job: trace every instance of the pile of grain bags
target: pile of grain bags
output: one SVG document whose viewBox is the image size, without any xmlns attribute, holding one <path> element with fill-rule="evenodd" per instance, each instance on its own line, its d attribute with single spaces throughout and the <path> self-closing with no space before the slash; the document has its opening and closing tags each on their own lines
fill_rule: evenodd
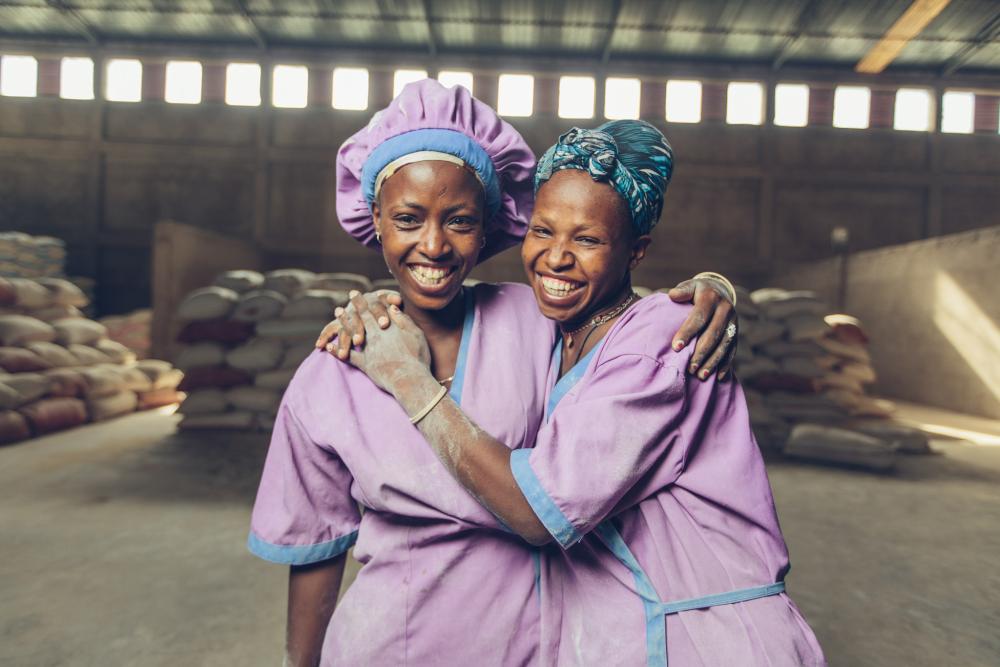
<svg viewBox="0 0 1000 667">
<path fill-rule="evenodd" d="M 179 426 L 189 429 L 215 428 L 257 429 L 268 430 L 272 428 L 281 398 L 297 367 L 313 349 L 313 343 L 324 325 L 331 319 L 335 308 L 347 302 L 349 289 L 369 291 L 373 285 L 366 277 L 347 273 L 316 274 L 302 269 L 282 269 L 263 274 L 253 271 L 229 271 L 218 276 L 212 286 L 199 289 L 188 295 L 179 307 L 178 318 L 185 323 L 178 337 L 181 346 L 173 362 L 187 374 L 181 388 L 189 394 L 179 410 L 184 416 Z"/>
<path fill-rule="evenodd" d="M 141 309 L 128 314 L 103 317 L 99 321 L 106 327 L 108 338 L 125 346 L 134 352 L 138 359 L 144 359 L 149 356 L 151 345 L 152 311 L 148 309 Z"/>
<path fill-rule="evenodd" d="M 11 442 L 68 428 L 92 421 L 100 421 L 141 409 L 177 403 L 181 397 L 176 389 L 182 375 L 164 362 L 136 362 L 134 353 L 126 347 L 109 339 L 104 325 L 83 317 L 79 309 L 88 306 L 85 295 L 73 284 L 59 278 L 9 279 L 0 278 L 0 442 Z"/>
<path fill-rule="evenodd" d="M 902 442 L 906 442 L 905 451 L 927 450 L 915 442 L 921 438 L 913 431 L 884 422 L 894 410 L 891 403 L 866 395 L 866 387 L 877 380 L 867 346 L 868 338 L 856 317 L 831 313 L 831 309 L 812 292 L 767 288 L 750 293 L 738 287 L 740 338 L 735 363 L 736 371 L 745 388 L 754 431 L 761 446 L 780 451 L 791 456 L 884 469 L 890 465 Z"/>
<path fill-rule="evenodd" d="M 64 275 L 66 256 L 65 243 L 59 239 L 43 236 L 33 236 L 19 232 L 1 232 L 0 237 L 0 275 L 21 278 L 32 278 Z"/>
</svg>

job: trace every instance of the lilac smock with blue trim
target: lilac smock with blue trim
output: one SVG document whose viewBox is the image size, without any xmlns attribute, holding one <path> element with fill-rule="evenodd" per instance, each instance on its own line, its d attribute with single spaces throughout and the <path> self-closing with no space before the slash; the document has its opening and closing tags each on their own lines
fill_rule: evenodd
<svg viewBox="0 0 1000 667">
<path fill-rule="evenodd" d="M 510 463 L 519 487 L 557 543 L 543 548 L 540 565 L 542 663 L 548 665 L 660 665 L 717 667 L 723 665 L 787 667 L 826 664 L 816 637 L 783 588 L 789 563 L 762 457 L 752 435 L 745 399 L 738 383 L 701 382 L 685 373 L 694 345 L 676 354 L 666 333 L 679 329 L 690 309 L 655 294 L 632 305 L 595 349 L 558 381 L 559 348 L 552 357 L 545 420 L 533 449 L 517 449 Z"/>
<path fill-rule="evenodd" d="M 452 477 L 398 403 L 360 371 L 324 352 L 313 352 L 298 369 L 283 398 L 253 512 L 248 548 L 260 557 L 283 564 L 303 564 L 333 558 L 354 545 L 354 555 L 363 565 L 354 583 L 339 602 L 328 627 L 322 653 L 322 665 L 532 665 L 539 664 L 538 550 L 507 530 Z M 541 422 L 549 352 L 555 333 L 551 323 L 540 315 L 530 289 L 524 285 L 479 285 L 466 291 L 467 313 L 451 396 L 474 421 L 512 447 L 531 446 Z"/>
</svg>

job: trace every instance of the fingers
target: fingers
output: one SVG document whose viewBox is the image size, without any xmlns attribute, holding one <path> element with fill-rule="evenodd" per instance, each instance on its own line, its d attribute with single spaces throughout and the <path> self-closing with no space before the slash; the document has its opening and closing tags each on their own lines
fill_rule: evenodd
<svg viewBox="0 0 1000 667">
<path fill-rule="evenodd" d="M 350 304 L 354 310 L 354 319 L 358 328 L 352 332 L 352 341 L 355 346 L 359 346 L 363 345 L 365 338 L 365 328 L 364 315 L 370 314 L 370 310 L 368 301 L 363 294 L 358 291 L 350 291 Z"/>
<path fill-rule="evenodd" d="M 389 304 L 383 300 L 382 295 L 378 293 L 367 295 L 368 299 L 368 307 L 377 324 L 380 328 L 385 329 L 390 326 L 390 319 L 388 313 Z"/>
<path fill-rule="evenodd" d="M 719 365 L 717 377 L 721 383 L 732 377 L 732 368 L 737 350 L 738 346 L 738 335 L 731 338 L 729 346 L 725 356 Z M 735 323 L 735 316 L 733 322 Z"/>
<path fill-rule="evenodd" d="M 706 323 L 710 322 L 715 310 L 715 301 L 719 298 L 710 296 L 706 298 L 704 295 L 715 295 L 709 290 L 696 290 L 694 301 L 694 307 L 688 317 L 675 334 L 672 343 L 672 348 L 676 351 L 683 349 L 694 337 L 699 335 L 705 327 Z"/>
<path fill-rule="evenodd" d="M 728 321 L 728 314 L 721 309 L 716 309 L 706 329 L 700 334 L 698 342 L 689 364 L 689 372 L 696 375 L 703 380 L 708 378 L 715 365 L 710 369 L 704 367 L 705 360 L 710 358 L 723 338 Z M 725 353 L 725 347 L 721 352 Z"/>
<path fill-rule="evenodd" d="M 388 312 L 393 324 L 405 330 L 419 329 L 414 321 L 399 308 L 394 305 L 389 307 Z"/>
<path fill-rule="evenodd" d="M 395 304 L 398 308 L 402 306 L 402 298 L 399 292 L 392 290 L 383 289 L 375 292 L 373 294 L 377 295 L 379 301 L 383 303 L 387 307 Z"/>
<path fill-rule="evenodd" d="M 682 282 L 673 288 L 669 290 L 668 295 L 674 302 L 683 303 L 691 302 L 695 295 L 696 281 L 688 279 Z"/>
<path fill-rule="evenodd" d="M 736 340 L 735 336 L 731 337 L 726 333 L 724 328 L 724 333 L 720 338 L 717 345 L 708 358 L 701 366 L 698 376 L 703 380 L 707 379 L 714 371 L 719 370 L 718 378 L 721 382 L 725 377 L 721 371 L 723 362 L 728 359 L 732 360 L 732 355 L 735 351 Z M 734 318 L 726 316 L 723 326 L 728 329 L 729 324 Z"/>
<path fill-rule="evenodd" d="M 340 333 L 341 329 L 339 321 L 335 319 L 326 325 L 321 332 L 315 343 L 315 347 L 319 349 L 325 347 Z M 340 315 L 335 310 L 335 316 Z"/>
</svg>

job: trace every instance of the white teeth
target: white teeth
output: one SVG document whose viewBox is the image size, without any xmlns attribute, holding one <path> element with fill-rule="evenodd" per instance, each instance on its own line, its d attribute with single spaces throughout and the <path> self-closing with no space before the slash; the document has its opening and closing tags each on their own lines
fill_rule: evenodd
<svg viewBox="0 0 1000 667">
<path fill-rule="evenodd" d="M 438 268 L 416 265 L 407 266 L 411 274 L 421 285 L 434 286 L 441 284 L 446 277 L 451 273 L 451 269 Z"/>
<path fill-rule="evenodd" d="M 572 282 L 550 277 L 542 276 L 541 281 L 543 289 L 549 294 L 555 296 L 565 296 L 579 287 L 577 283 Z"/>
</svg>

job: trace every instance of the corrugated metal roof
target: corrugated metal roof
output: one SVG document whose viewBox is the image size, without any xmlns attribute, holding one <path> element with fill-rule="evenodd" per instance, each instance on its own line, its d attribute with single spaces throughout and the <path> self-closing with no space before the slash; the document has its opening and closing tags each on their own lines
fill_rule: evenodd
<svg viewBox="0 0 1000 667">
<path fill-rule="evenodd" d="M 494 54 L 554 56 L 697 60 L 853 66 L 911 4 L 911 0 L 647 0 L 9 0 L 0 2 L 0 34 L 6 38 L 87 40 L 87 28 L 101 42 L 188 42 L 248 45 L 351 47 L 368 50 L 422 50 L 455 55 Z M 1000 63 L 1000 41 L 991 25 L 1000 24 L 1000 3 L 996 0 L 953 0 L 901 54 L 894 65 L 940 70 L 960 60 L 963 67 L 997 70 Z"/>
</svg>

